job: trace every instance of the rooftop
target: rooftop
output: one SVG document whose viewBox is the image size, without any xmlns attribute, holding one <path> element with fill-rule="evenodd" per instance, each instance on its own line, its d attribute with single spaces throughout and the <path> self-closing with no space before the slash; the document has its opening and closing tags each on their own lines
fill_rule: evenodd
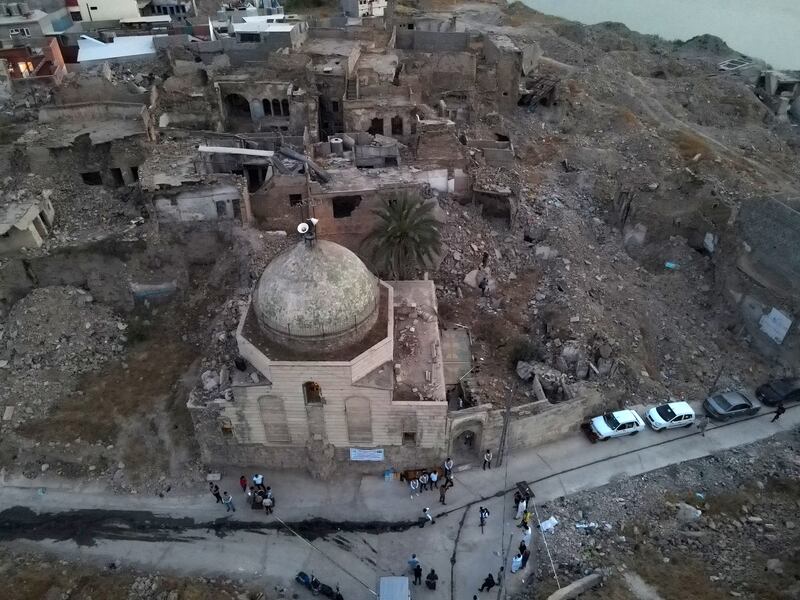
<svg viewBox="0 0 800 600">
<path fill-rule="evenodd" d="M 37 22 L 48 17 L 48 14 L 41 10 L 37 9 L 31 11 L 25 15 L 22 14 L 9 16 L 6 15 L 0 16 L 0 25 L 11 25 L 16 24 Z"/>
<path fill-rule="evenodd" d="M 446 392 L 434 284 L 430 279 L 419 281 L 398 281 L 388 282 L 394 290 L 394 341 L 395 387 L 394 401 L 417 401 L 421 400 L 446 401 Z"/>
<path fill-rule="evenodd" d="M 233 31 L 236 33 L 286 33 L 290 32 L 298 26 L 296 23 L 277 23 L 267 20 L 266 16 L 256 16 L 254 17 L 244 17 L 244 23 L 233 23 Z"/>
<path fill-rule="evenodd" d="M 16 201 L 0 206 L 0 235 L 3 235 L 13 227 L 17 226 L 21 229 L 25 229 L 41 210 L 38 199 L 23 199 L 25 200 Z"/>
</svg>

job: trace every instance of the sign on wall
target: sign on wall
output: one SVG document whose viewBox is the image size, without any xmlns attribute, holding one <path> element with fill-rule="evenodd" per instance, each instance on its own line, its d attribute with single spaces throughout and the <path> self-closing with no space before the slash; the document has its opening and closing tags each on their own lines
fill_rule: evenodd
<svg viewBox="0 0 800 600">
<path fill-rule="evenodd" d="M 384 449 L 368 449 L 350 448 L 350 461 L 384 461 Z"/>
</svg>

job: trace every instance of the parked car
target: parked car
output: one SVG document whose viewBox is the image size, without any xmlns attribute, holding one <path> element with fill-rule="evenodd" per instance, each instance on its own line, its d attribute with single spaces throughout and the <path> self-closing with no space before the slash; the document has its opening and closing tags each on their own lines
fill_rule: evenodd
<svg viewBox="0 0 800 600">
<path fill-rule="evenodd" d="M 685 401 L 676 401 L 663 404 L 650 409 L 646 414 L 646 420 L 652 429 L 656 431 L 661 431 L 674 428 L 691 426 L 695 421 L 695 413 L 691 406 Z"/>
<path fill-rule="evenodd" d="M 729 391 L 714 394 L 705 399 L 703 405 L 705 411 L 709 417 L 721 420 L 726 420 L 731 418 L 755 414 L 760 410 L 760 406 L 756 405 L 749 397 L 742 392 L 738 391 Z"/>
<path fill-rule="evenodd" d="M 782 402 L 789 402 L 800 401 L 800 378 L 782 378 L 762 385 L 757 388 L 756 393 L 757 399 L 767 405 L 774 406 Z"/>
<path fill-rule="evenodd" d="M 611 438 L 629 435 L 633 435 L 644 429 L 645 425 L 641 417 L 633 410 L 628 409 L 608 413 L 591 419 L 588 424 L 588 434 L 598 440 L 604 441 Z"/>
</svg>

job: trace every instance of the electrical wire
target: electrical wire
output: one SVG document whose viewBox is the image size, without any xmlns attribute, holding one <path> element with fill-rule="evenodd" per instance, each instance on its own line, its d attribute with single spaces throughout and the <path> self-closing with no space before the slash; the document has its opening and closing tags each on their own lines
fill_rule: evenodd
<svg viewBox="0 0 800 600">
<path fill-rule="evenodd" d="M 378 594 L 364 582 L 355 575 L 325 553 L 294 530 L 280 518 L 273 515 L 276 520 L 291 533 L 311 548 L 319 553 L 333 564 L 339 569 L 351 577 L 361 585 L 375 597 L 377 598 Z"/>
<path fill-rule="evenodd" d="M 540 526 L 538 526 L 539 531 L 542 539 L 544 543 L 552 569 L 554 578 L 556 582 L 558 589 L 561 589 L 560 583 L 558 577 L 556 569 L 546 538 L 546 534 L 542 531 Z M 537 523 L 539 524 L 542 522 L 539 516 L 535 501 L 533 504 L 534 512 L 536 516 Z"/>
</svg>

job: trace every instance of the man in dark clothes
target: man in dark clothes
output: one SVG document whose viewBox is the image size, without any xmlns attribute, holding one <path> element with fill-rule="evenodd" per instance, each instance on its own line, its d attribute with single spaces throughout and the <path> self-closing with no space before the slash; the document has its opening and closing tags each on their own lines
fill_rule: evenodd
<svg viewBox="0 0 800 600">
<path fill-rule="evenodd" d="M 422 569 L 421 564 L 417 563 L 413 570 L 414 576 L 414 582 L 413 580 L 414 585 L 416 585 L 421 584 L 422 580 Z"/>
<path fill-rule="evenodd" d="M 222 497 L 220 493 L 219 486 L 213 483 L 214 482 L 209 482 L 209 489 L 212 494 L 216 499 L 216 503 L 223 503 Z"/>
<path fill-rule="evenodd" d="M 485 591 L 490 591 L 492 587 L 496 585 L 495 579 L 490 572 L 485 579 L 482 585 L 479 589 L 479 592 Z"/>
<path fill-rule="evenodd" d="M 445 499 L 448 486 L 444 485 L 439 488 L 439 493 L 440 497 L 439 500 L 442 505 L 446 505 Z"/>
<path fill-rule="evenodd" d="M 521 569 L 525 569 L 526 566 L 531 554 L 530 549 L 526 548 L 522 553 L 522 560 Z"/>
<path fill-rule="evenodd" d="M 771 422 L 773 422 L 777 421 L 780 417 L 780 416 L 786 412 L 786 410 L 782 402 L 779 402 L 776 408 L 775 414 Z"/>
<path fill-rule="evenodd" d="M 436 590 L 436 583 L 438 580 L 438 576 L 433 568 L 426 577 L 426 586 L 432 590 Z"/>
</svg>

